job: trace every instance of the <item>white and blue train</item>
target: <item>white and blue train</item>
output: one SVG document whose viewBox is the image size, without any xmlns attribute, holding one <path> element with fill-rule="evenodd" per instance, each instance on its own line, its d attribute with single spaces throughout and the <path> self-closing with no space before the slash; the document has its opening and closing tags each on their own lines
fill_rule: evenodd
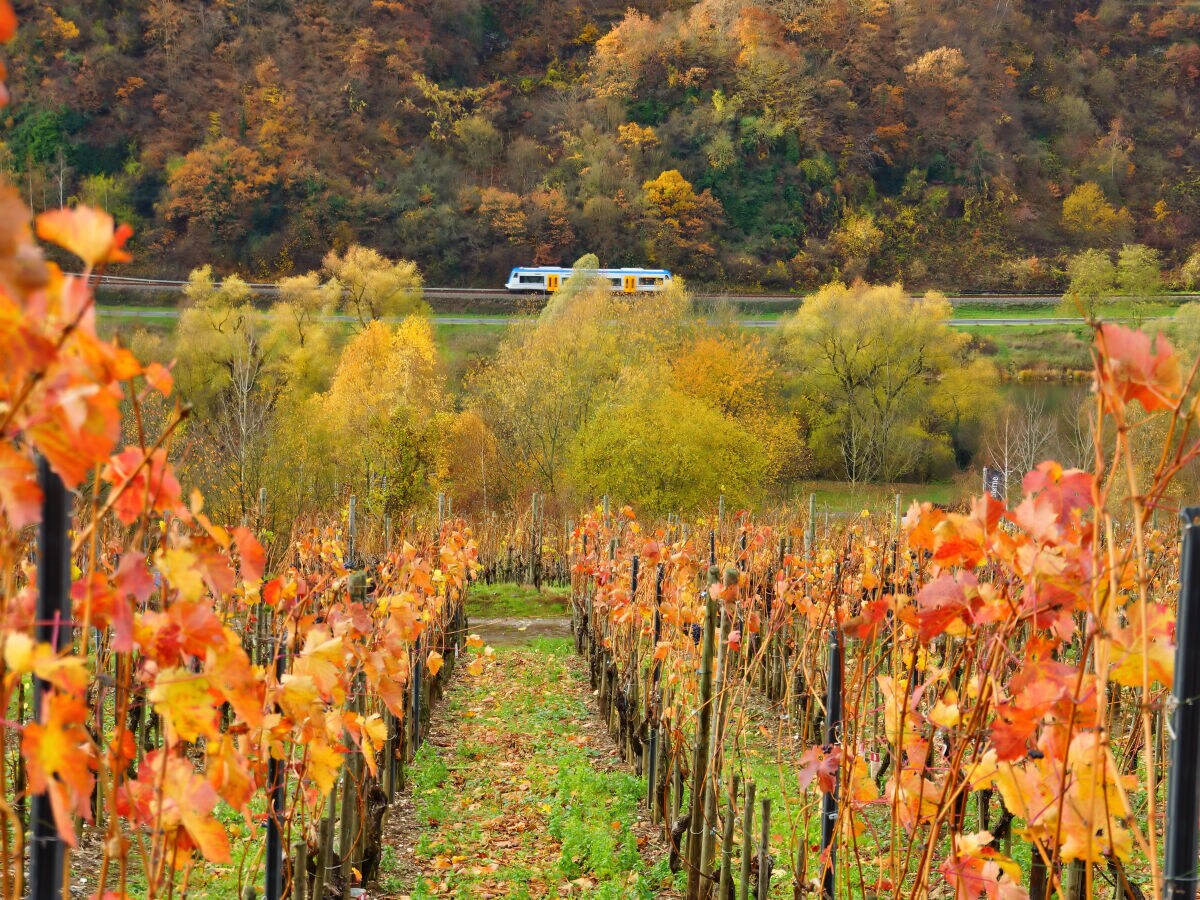
<svg viewBox="0 0 1200 900">
<path fill-rule="evenodd" d="M 586 274 L 606 279 L 611 283 L 613 292 L 629 294 L 660 291 L 672 283 L 672 276 L 669 270 L 637 268 L 589 269 Z M 552 293 L 560 289 L 574 273 L 574 269 L 543 266 L 539 267 L 518 267 L 512 269 L 505 286 L 509 291 L 529 293 Z"/>
</svg>

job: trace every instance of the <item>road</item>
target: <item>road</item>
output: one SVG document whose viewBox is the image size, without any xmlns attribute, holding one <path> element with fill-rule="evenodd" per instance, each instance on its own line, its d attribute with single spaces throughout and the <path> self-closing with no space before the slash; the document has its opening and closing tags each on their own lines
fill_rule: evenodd
<svg viewBox="0 0 1200 900">
<path fill-rule="evenodd" d="M 1076 317 L 1031 317 L 980 318 L 953 318 L 950 324 L 961 327 L 976 326 L 1015 326 L 1082 325 L 1086 320 Z M 170 308 L 134 309 L 119 307 L 102 306 L 98 308 L 98 315 L 107 318 L 128 318 L 154 320 L 173 320 L 180 316 L 179 310 Z M 519 318 L 515 316 L 449 315 L 435 315 L 430 317 L 435 324 L 453 326 L 502 327 Z M 780 318 L 739 319 L 743 327 L 762 328 L 775 328 L 780 324 Z M 355 322 L 355 317 L 342 314 L 322 316 L 322 321 L 337 322 Z M 1148 316 L 1144 320 L 1168 317 Z"/>
</svg>

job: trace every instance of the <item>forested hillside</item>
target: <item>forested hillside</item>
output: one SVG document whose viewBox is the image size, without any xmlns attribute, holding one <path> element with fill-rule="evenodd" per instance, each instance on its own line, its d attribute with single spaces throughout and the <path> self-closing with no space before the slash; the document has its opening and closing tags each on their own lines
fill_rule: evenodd
<svg viewBox="0 0 1200 900">
<path fill-rule="evenodd" d="M 178 274 L 201 262 L 260 278 L 307 271 L 329 251 L 358 242 L 418 262 L 428 284 L 493 283 L 513 264 L 567 262 L 590 250 L 607 266 L 658 262 L 696 281 L 785 288 L 856 276 L 954 288 L 1060 287 L 1067 258 L 1082 249 L 1138 242 L 1159 248 L 1169 268 L 1183 263 L 1200 237 L 1199 8 L 1194 2 L 963 0 L 657 0 L 497 0 L 24 0 L 16 4 L 23 28 L 10 50 L 5 164 L 37 210 L 77 196 L 134 223 L 140 265 Z"/>
</svg>

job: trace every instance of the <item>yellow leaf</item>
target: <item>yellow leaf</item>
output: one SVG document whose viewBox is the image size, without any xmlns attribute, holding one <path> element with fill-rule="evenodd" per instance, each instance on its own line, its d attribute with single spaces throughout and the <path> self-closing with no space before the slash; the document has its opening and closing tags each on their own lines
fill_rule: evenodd
<svg viewBox="0 0 1200 900">
<path fill-rule="evenodd" d="M 319 702 L 320 695 L 311 676 L 288 673 L 282 676 L 278 702 L 284 713 L 295 723 L 300 723 L 307 719 L 313 706 Z"/>
<path fill-rule="evenodd" d="M 468 667 L 468 672 L 473 676 L 478 676 L 482 674 L 483 668 L 483 658 L 478 657 L 472 661 Z"/>
<path fill-rule="evenodd" d="M 200 737 L 216 738 L 219 734 L 217 708 L 207 678 L 182 667 L 176 667 L 160 671 L 149 694 L 150 701 L 165 723 L 168 742 L 172 744 L 179 740 L 194 742 Z"/>
<path fill-rule="evenodd" d="M 32 671 L 34 642 L 32 638 L 22 633 L 17 632 L 9 635 L 5 643 L 4 656 L 6 667 L 15 674 L 26 674 Z"/>
<path fill-rule="evenodd" d="M 155 554 L 155 565 L 167 583 L 176 589 L 185 600 L 196 602 L 203 596 L 205 589 L 202 574 L 195 568 L 197 561 L 196 556 L 187 550 L 176 548 L 171 548 L 159 551 Z"/>
<path fill-rule="evenodd" d="M 961 723 L 961 714 L 958 704 L 958 695 L 952 688 L 948 688 L 928 716 L 930 722 L 939 727 L 947 729 L 952 729 Z"/>
<path fill-rule="evenodd" d="M 85 206 L 80 206 L 72 209 L 63 208 L 42 213 L 37 217 L 36 228 L 38 237 L 56 244 L 80 257 L 89 267 L 105 262 L 130 261 L 131 257 L 121 247 L 131 234 L 127 226 L 115 227 L 113 218 L 105 212 Z"/>
<path fill-rule="evenodd" d="M 431 651 L 428 656 L 426 664 L 428 672 L 431 677 L 436 677 L 443 665 L 443 657 L 438 651 Z"/>
<path fill-rule="evenodd" d="M 313 740 L 308 745 L 308 765 L 307 774 L 316 783 L 321 794 L 328 795 L 333 788 L 343 761 L 343 755 L 340 751 L 321 740 Z"/>
</svg>

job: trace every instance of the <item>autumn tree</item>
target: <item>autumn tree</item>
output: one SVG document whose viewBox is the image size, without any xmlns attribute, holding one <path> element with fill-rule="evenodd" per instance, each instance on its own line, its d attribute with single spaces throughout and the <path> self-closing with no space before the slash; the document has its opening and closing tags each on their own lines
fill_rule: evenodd
<svg viewBox="0 0 1200 900">
<path fill-rule="evenodd" d="M 252 148 L 239 144 L 230 138 L 222 137 L 207 143 L 189 153 L 172 173 L 169 181 L 165 215 L 185 229 L 197 224 L 215 237 L 225 240 L 236 240 L 245 235 L 254 211 L 277 183 L 277 170 L 269 164 Z"/>
<path fill-rule="evenodd" d="M 943 296 L 932 292 L 919 299 L 910 298 L 901 285 L 873 286 L 860 282 L 850 287 L 837 282 L 824 287 L 783 323 L 783 349 L 812 422 L 811 446 L 817 461 L 833 473 L 852 482 L 921 478 L 953 470 L 954 451 L 948 428 L 937 416 L 938 396 L 949 373 L 965 365 L 966 336 L 948 327 L 952 309 Z"/>
<path fill-rule="evenodd" d="M 1133 219 L 1125 208 L 1119 209 L 1109 202 L 1095 182 L 1086 182 L 1076 187 L 1064 200 L 1062 207 L 1062 224 L 1069 233 L 1086 243 L 1109 246 L 1119 243 L 1131 233 Z"/>
<path fill-rule="evenodd" d="M 1069 285 L 1063 301 L 1067 307 L 1089 318 L 1095 318 L 1103 309 L 1104 305 L 1116 296 L 1122 296 L 1138 305 L 1146 303 L 1162 290 L 1163 284 L 1160 259 L 1157 251 L 1144 245 L 1126 243 L 1118 253 L 1115 264 L 1110 251 L 1095 249 L 1085 250 L 1071 259 L 1068 265 Z"/>
<path fill-rule="evenodd" d="M 176 377 L 180 392 L 193 406 L 188 436 L 191 449 L 183 468 L 227 518 L 235 521 L 249 514 L 263 480 L 262 462 L 271 439 L 277 408 L 288 385 L 286 360 L 288 349 L 271 326 L 270 319 L 253 309 L 250 291 L 242 280 L 233 275 L 218 284 L 213 279 L 210 265 L 191 272 L 185 292 L 186 305 L 181 314 L 176 339 L 177 368 Z"/>
<path fill-rule="evenodd" d="M 1103 250 L 1089 249 L 1078 254 L 1071 259 L 1068 266 L 1069 284 L 1063 299 L 1064 306 L 1069 310 L 1088 318 L 1096 317 L 1115 289 L 1116 269 L 1108 252 Z"/>
<path fill-rule="evenodd" d="M 883 231 L 876 225 L 874 216 L 867 212 L 852 212 L 847 213 L 830 237 L 842 256 L 848 274 L 855 275 L 865 274 L 873 258 L 879 251 L 882 245 L 884 236 Z"/>
<path fill-rule="evenodd" d="M 652 514 L 687 513 L 710 507 L 721 493 L 735 506 L 748 506 L 761 497 L 768 468 L 768 454 L 760 441 L 736 420 L 723 414 L 712 404 L 647 379 L 633 377 L 588 419 L 572 449 L 571 465 L 574 481 L 585 495 L 595 498 L 608 493 Z"/>
<path fill-rule="evenodd" d="M 496 438 L 500 482 L 515 490 L 531 488 L 553 495 L 563 489 L 569 450 L 576 434 L 619 370 L 618 352 L 620 336 L 604 319 L 611 314 L 611 293 L 604 283 L 585 289 L 582 275 L 572 278 L 572 292 L 561 291 L 541 317 L 516 324 L 499 346 L 494 360 L 466 380 L 471 404 Z"/>
<path fill-rule="evenodd" d="M 778 364 L 765 342 L 756 336 L 748 336 L 735 319 L 695 329 L 667 360 L 670 370 L 670 385 L 674 390 L 704 402 L 753 436 L 764 453 L 764 468 L 760 474 L 767 480 L 781 483 L 809 474 L 810 459 L 800 419 L 784 400 L 783 380 Z"/>
<path fill-rule="evenodd" d="M 676 169 L 663 171 L 657 178 L 645 182 L 642 186 L 650 235 L 648 239 L 648 250 L 653 260 L 668 267 L 681 265 L 685 259 L 689 261 L 689 268 L 694 271 L 709 265 L 715 256 L 714 231 L 724 218 L 720 202 L 706 189 L 698 194 L 691 183 Z"/>
<path fill-rule="evenodd" d="M 328 391 L 313 395 L 296 411 L 304 425 L 299 438 L 310 472 L 327 482 L 333 478 L 350 479 L 369 486 L 364 495 L 369 507 L 380 513 L 396 514 L 430 498 L 435 492 L 444 474 L 443 431 L 451 419 L 432 327 L 427 317 L 411 315 L 396 326 L 376 319 L 365 326 L 342 351 Z"/>
<path fill-rule="evenodd" d="M 423 299 L 421 276 L 415 263 L 404 260 L 392 261 L 374 249 L 353 244 L 342 253 L 331 251 L 324 259 L 324 270 L 340 287 L 342 295 L 342 310 L 354 318 L 358 327 L 363 330 L 373 321 L 387 317 L 401 317 L 424 311 L 428 308 Z"/>
</svg>

